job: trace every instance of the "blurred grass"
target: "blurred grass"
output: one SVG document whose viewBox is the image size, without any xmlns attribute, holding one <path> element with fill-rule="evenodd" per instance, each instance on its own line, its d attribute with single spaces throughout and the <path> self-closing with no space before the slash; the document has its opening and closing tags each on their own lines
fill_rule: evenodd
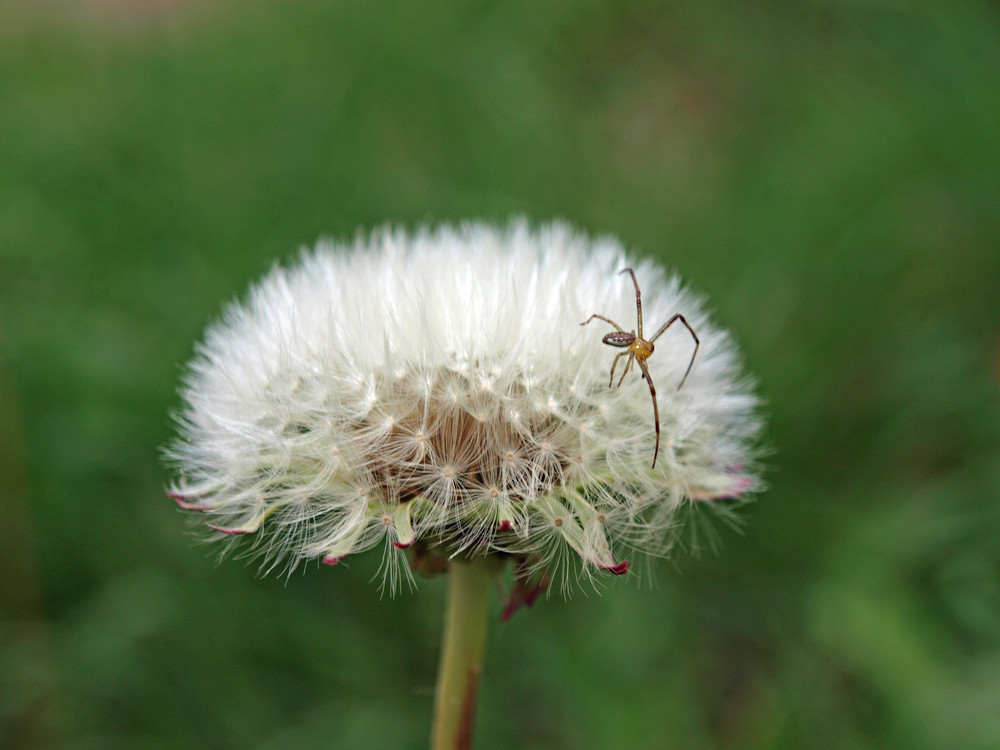
<svg viewBox="0 0 1000 750">
<path fill-rule="evenodd" d="M 281 582 L 232 561 L 216 566 L 165 498 L 158 448 L 168 440 L 178 374 L 206 323 L 273 263 L 323 235 L 339 237 L 376 224 L 559 216 L 656 256 L 710 297 L 721 323 L 735 330 L 768 403 L 772 489 L 745 510 L 747 535 L 720 528 L 723 552 L 658 566 L 654 590 L 610 581 L 603 597 L 553 598 L 491 633 L 476 745 L 482 748 L 994 748 L 1000 746 L 1000 439 L 1000 17 L 986 2 L 635 3 L 280 3 L 0 3 L 0 496 L 5 539 L 0 548 L 0 746 L 14 748 L 424 747 L 429 724 L 443 590 L 434 581 L 415 594 L 382 601 L 369 583 L 378 556 Z"/>
</svg>

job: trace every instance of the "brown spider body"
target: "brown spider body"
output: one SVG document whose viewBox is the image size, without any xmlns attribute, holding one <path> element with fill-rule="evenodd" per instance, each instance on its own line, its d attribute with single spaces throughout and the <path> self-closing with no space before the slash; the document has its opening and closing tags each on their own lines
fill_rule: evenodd
<svg viewBox="0 0 1000 750">
<path fill-rule="evenodd" d="M 656 435 L 656 443 L 652 468 L 654 468 L 658 455 L 660 432 L 656 391 L 645 361 L 654 353 L 654 341 L 678 319 L 688 329 L 695 342 L 695 348 L 686 371 L 678 387 L 682 387 L 692 367 L 700 342 L 695 332 L 680 313 L 673 315 L 657 332 L 650 340 L 643 339 L 643 323 L 640 290 L 633 269 L 627 268 L 620 273 L 629 273 L 632 278 L 636 293 L 637 321 L 638 335 L 634 331 L 626 332 L 615 322 L 601 314 L 594 314 L 580 325 L 586 325 L 595 318 L 602 320 L 612 325 L 616 330 L 604 336 L 601 341 L 607 345 L 626 349 L 615 357 L 612 366 L 609 387 L 613 386 L 615 369 L 621 357 L 628 356 L 625 368 L 619 381 L 620 386 L 631 367 L 633 362 L 637 362 L 648 385 L 653 403 Z"/>
</svg>

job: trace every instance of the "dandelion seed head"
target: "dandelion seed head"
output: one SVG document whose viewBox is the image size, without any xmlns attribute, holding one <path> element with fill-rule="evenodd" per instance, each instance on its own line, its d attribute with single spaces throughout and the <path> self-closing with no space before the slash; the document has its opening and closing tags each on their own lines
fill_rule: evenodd
<svg viewBox="0 0 1000 750">
<path fill-rule="evenodd" d="M 698 299 L 653 263 L 635 261 L 611 238 L 592 240 L 559 223 L 537 229 L 517 222 L 500 229 L 481 224 L 421 231 L 381 230 L 347 243 L 321 243 L 292 266 L 276 268 L 208 330 L 186 374 L 176 440 L 167 452 L 178 474 L 170 493 L 183 508 L 201 513 L 220 538 L 251 537 L 266 569 L 313 559 L 333 564 L 347 556 L 382 544 L 387 587 L 400 581 L 399 550 L 422 544 L 449 554 L 512 554 L 565 583 L 574 564 L 577 573 L 626 572 L 625 557 L 666 554 L 675 539 L 676 513 L 686 506 L 718 502 L 759 489 L 754 462 L 759 431 L 758 407 L 729 336 L 710 321 Z M 597 311 L 629 330 L 635 327 L 635 288 L 618 272 L 631 265 L 641 281 L 646 330 L 681 312 L 697 331 L 702 347 L 682 390 L 675 387 L 691 361 L 690 339 L 663 335 L 647 364 L 656 380 L 662 437 L 658 465 L 650 468 L 656 438 L 648 387 L 638 372 L 609 387 L 610 354 L 596 325 L 579 325 Z"/>
</svg>

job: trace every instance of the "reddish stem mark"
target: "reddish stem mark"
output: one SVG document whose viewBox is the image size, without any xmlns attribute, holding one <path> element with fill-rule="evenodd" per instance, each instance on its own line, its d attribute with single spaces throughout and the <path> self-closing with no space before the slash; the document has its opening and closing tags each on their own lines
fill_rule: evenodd
<svg viewBox="0 0 1000 750">
<path fill-rule="evenodd" d="M 469 667 L 462 706 L 461 716 L 455 738 L 455 750 L 471 750 L 480 670 L 479 665 L 474 665 Z"/>
<path fill-rule="evenodd" d="M 174 492 L 168 491 L 167 496 L 175 501 L 179 507 L 185 510 L 205 511 L 212 510 L 214 506 L 186 502 L 186 496 Z"/>
<path fill-rule="evenodd" d="M 526 585 L 526 581 L 522 579 L 517 580 L 514 587 L 510 593 L 510 597 L 501 616 L 501 621 L 506 622 L 522 607 L 530 609 L 539 595 L 544 591 L 548 589 L 550 583 L 548 578 L 543 578 L 538 584 L 531 588 Z"/>
<path fill-rule="evenodd" d="M 250 530 L 241 528 L 227 528 L 216 526 L 209 524 L 209 528 L 223 534 L 232 535 L 241 535 L 250 533 Z"/>
<path fill-rule="evenodd" d="M 623 562 L 610 566 L 599 565 L 599 567 L 616 575 L 623 575 L 630 569 L 630 562 L 626 561 L 621 561 Z"/>
</svg>

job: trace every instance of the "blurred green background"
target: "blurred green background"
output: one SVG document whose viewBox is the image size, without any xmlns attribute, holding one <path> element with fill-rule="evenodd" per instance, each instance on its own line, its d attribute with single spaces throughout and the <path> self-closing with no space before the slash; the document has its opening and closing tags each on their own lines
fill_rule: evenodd
<svg viewBox="0 0 1000 750">
<path fill-rule="evenodd" d="M 422 748 L 428 736 L 444 594 L 441 580 L 390 600 L 370 582 L 379 554 L 289 578 L 256 578 L 256 567 L 231 558 L 218 566 L 168 498 L 158 448 L 170 440 L 179 374 L 207 323 L 276 261 L 323 236 L 343 237 L 387 221 L 409 226 L 468 218 L 561 217 L 656 257 L 710 297 L 719 323 L 735 331 L 767 402 L 770 490 L 743 510 L 746 532 L 717 527 L 721 551 L 659 564 L 654 588 L 610 579 L 601 596 L 553 597 L 491 631 L 478 721 L 477 748 L 1000 748 L 1000 29 L 996 3 L 885 0 L 629 3 L 584 1 L 432 3 L 47 1 L 0 3 L 0 709 L 0 746 L 7 748 Z"/>
</svg>

